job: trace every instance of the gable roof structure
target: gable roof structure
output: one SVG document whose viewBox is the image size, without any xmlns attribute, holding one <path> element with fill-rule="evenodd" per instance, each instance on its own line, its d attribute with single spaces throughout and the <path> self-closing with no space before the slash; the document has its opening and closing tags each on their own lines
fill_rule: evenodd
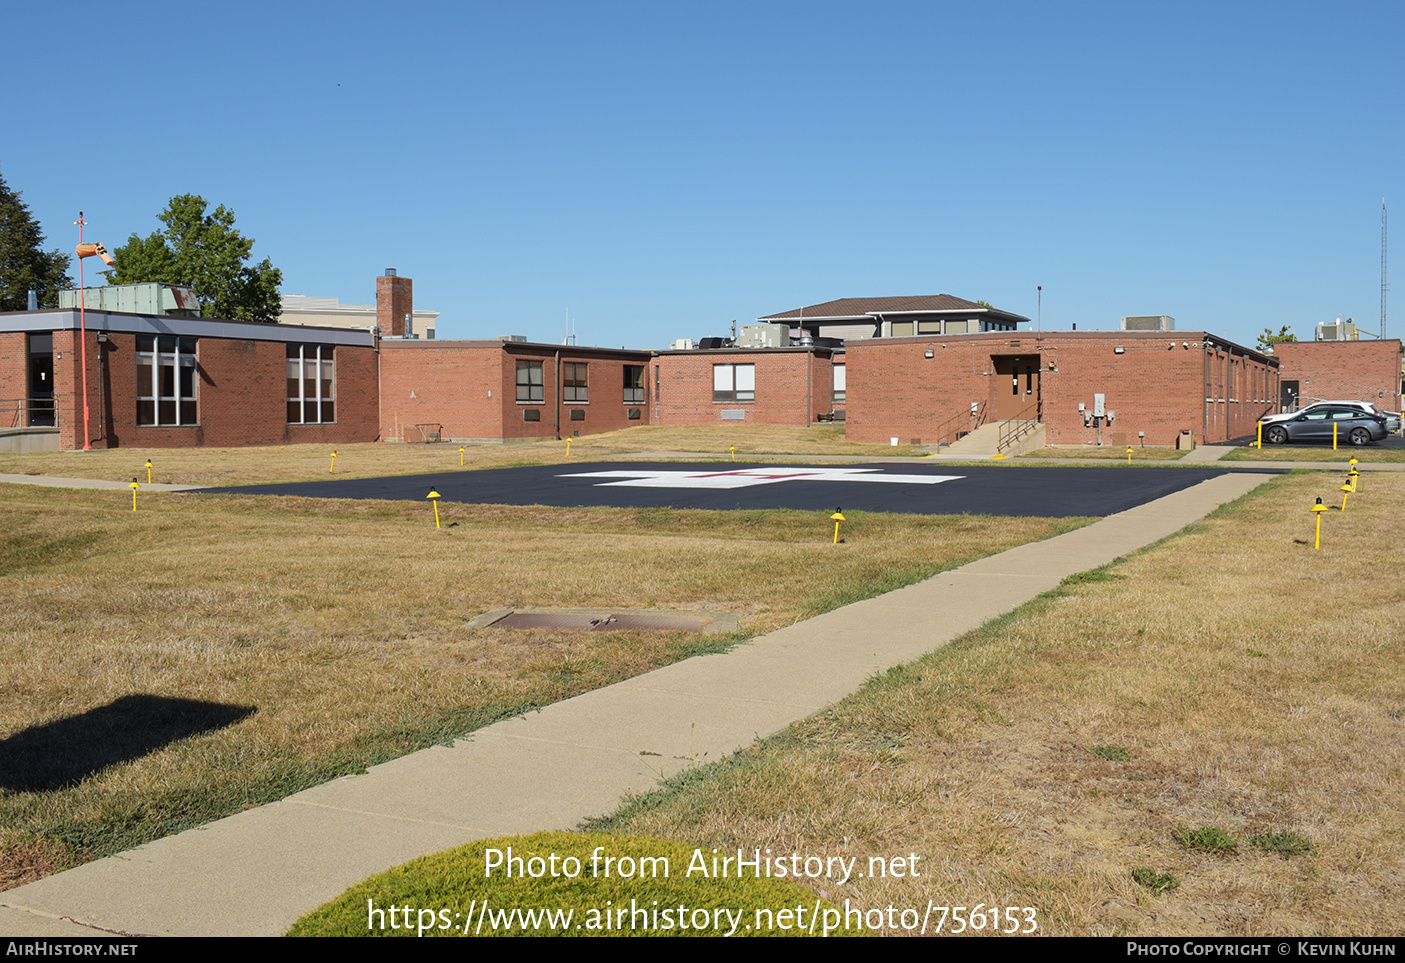
<svg viewBox="0 0 1405 963">
<path fill-rule="evenodd" d="M 762 323 L 801 321 L 877 320 L 892 315 L 911 315 L 940 316 L 944 315 L 983 316 L 1002 321 L 1029 322 L 1029 318 L 947 294 L 934 295 L 861 298 L 843 298 L 782 312 L 756 319 Z"/>
</svg>

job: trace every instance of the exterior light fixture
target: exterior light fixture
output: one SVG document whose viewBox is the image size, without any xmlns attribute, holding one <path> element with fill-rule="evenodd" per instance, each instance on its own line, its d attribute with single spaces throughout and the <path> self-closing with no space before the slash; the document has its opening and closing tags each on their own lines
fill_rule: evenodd
<svg viewBox="0 0 1405 963">
<path fill-rule="evenodd" d="M 934 357 L 934 352 L 931 348 L 925 349 L 924 357 L 930 359 Z"/>
<path fill-rule="evenodd" d="M 1119 345 L 1114 347 L 1114 353 L 1119 355 L 1125 353 L 1125 346 Z"/>
</svg>

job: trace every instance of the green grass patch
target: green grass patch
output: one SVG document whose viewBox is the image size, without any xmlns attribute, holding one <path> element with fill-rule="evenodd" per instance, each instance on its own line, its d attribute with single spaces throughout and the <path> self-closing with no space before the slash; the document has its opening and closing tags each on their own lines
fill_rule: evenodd
<svg viewBox="0 0 1405 963">
<path fill-rule="evenodd" d="M 1276 833 L 1250 836 L 1249 845 L 1266 852 L 1275 853 L 1285 858 L 1312 853 L 1314 847 L 1310 840 L 1289 830 Z"/>
<path fill-rule="evenodd" d="M 1062 579 L 1059 585 L 1068 586 L 1089 583 L 1094 583 L 1120 581 L 1126 578 L 1125 574 L 1116 573 L 1109 571 L 1105 568 L 1091 570 L 1072 574 Z"/>
<path fill-rule="evenodd" d="M 755 936 L 870 935 L 866 929 L 845 929 L 845 913 L 803 886 L 783 879 L 736 872 L 735 864 L 725 877 L 715 872 L 725 854 L 679 842 L 627 836 L 551 832 L 478 841 L 460 848 L 424 857 L 369 879 L 295 923 L 288 936 Z M 413 914 L 392 913 L 391 907 L 415 907 Z"/>
<path fill-rule="evenodd" d="M 1131 879 L 1157 896 L 1178 888 L 1181 882 L 1178 878 L 1168 873 L 1159 873 L 1148 867 L 1140 867 L 1131 871 Z"/>
<path fill-rule="evenodd" d="M 1221 855 L 1232 855 L 1238 852 L 1238 844 L 1226 831 L 1217 826 L 1209 825 L 1194 829 L 1179 825 L 1172 836 L 1180 845 L 1189 850 L 1214 853 Z"/>
<path fill-rule="evenodd" d="M 1085 750 L 1091 754 L 1108 761 L 1121 762 L 1129 761 L 1131 757 L 1130 751 L 1124 747 L 1116 746 L 1098 745 Z"/>
</svg>

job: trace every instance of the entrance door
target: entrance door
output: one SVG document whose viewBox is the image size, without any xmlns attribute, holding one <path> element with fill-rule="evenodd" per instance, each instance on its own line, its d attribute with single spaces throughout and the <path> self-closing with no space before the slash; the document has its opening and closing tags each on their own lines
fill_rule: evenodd
<svg viewBox="0 0 1405 963">
<path fill-rule="evenodd" d="M 1299 381 L 1285 381 L 1280 382 L 1281 396 L 1280 410 L 1287 412 L 1295 411 L 1298 407 L 1299 391 Z"/>
<path fill-rule="evenodd" d="M 54 407 L 52 334 L 30 334 L 28 338 L 29 344 L 28 423 L 29 427 L 51 427 L 55 425 Z"/>
<path fill-rule="evenodd" d="M 1036 402 L 1039 396 L 1040 358 L 1037 354 L 1017 356 L 998 356 L 993 358 L 996 396 L 995 414 L 996 420 L 1008 420 L 1021 417 L 1028 418 L 1037 418 Z"/>
</svg>

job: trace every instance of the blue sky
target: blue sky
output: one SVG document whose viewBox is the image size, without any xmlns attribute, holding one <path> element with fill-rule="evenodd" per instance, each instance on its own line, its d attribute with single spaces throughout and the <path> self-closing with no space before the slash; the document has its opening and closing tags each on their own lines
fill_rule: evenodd
<svg viewBox="0 0 1405 963">
<path fill-rule="evenodd" d="M 236 212 L 239 227 L 284 274 L 283 292 L 372 302 L 375 276 L 388 266 L 415 280 L 415 305 L 442 312 L 439 336 L 560 338 L 569 312 L 582 344 L 663 348 L 672 338 L 711 336 L 766 314 L 841 297 L 950 293 L 1034 317 L 1041 284 L 1045 328 L 1114 328 L 1122 314 L 1172 314 L 1181 330 L 1206 329 L 1249 345 L 1265 326 L 1291 325 L 1301 338 L 1340 313 L 1375 331 L 1380 315 L 1380 203 L 1397 197 L 1403 233 L 1401 4 L 486 3 L 132 3 L 114 7 L 25 4 L 8 11 L 0 80 L 6 106 L 0 172 L 41 222 L 50 247 L 72 248 L 77 210 L 86 211 L 89 238 L 115 246 L 161 227 L 156 217 L 173 194 L 197 193 Z"/>
</svg>

